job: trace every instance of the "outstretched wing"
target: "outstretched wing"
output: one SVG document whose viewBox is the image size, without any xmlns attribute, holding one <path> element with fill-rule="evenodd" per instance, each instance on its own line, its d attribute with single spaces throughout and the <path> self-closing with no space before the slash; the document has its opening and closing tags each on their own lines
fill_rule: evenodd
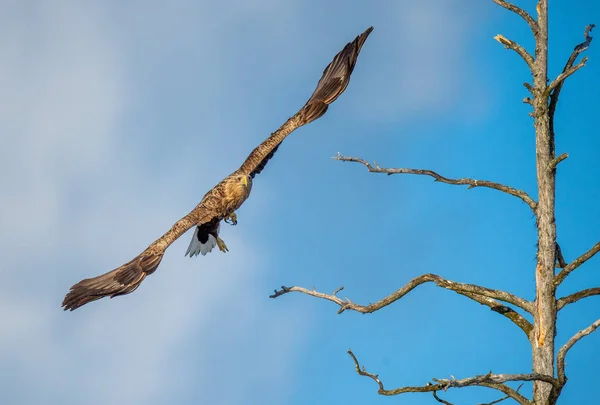
<svg viewBox="0 0 600 405">
<path fill-rule="evenodd" d="M 329 104 L 333 103 L 344 91 L 347 87 L 361 48 L 374 27 L 370 27 L 353 41 L 349 43 L 338 53 L 324 70 L 315 90 L 303 108 L 290 118 L 275 132 L 269 136 L 266 140 L 253 150 L 238 171 L 252 177 L 261 172 L 277 150 L 282 141 L 294 130 L 319 118 L 327 111 Z"/>
<path fill-rule="evenodd" d="M 62 304 L 64 310 L 74 310 L 88 303 L 102 298 L 108 296 L 112 298 L 116 296 L 128 294 L 136 290 L 145 278 L 148 275 L 153 273 L 161 262 L 164 252 L 154 252 L 147 248 L 146 250 L 129 262 L 116 269 L 102 275 L 92 278 L 83 280 L 72 286 L 69 292 L 65 297 Z"/>
<path fill-rule="evenodd" d="M 358 56 L 364 43 L 374 28 L 370 27 L 364 32 L 355 38 L 355 40 L 347 44 L 342 51 L 337 54 L 323 72 L 323 74 L 317 85 L 317 87 L 307 103 L 316 102 L 322 102 L 328 105 L 332 103 L 342 94 L 349 84 L 350 78 L 356 64 Z"/>
<path fill-rule="evenodd" d="M 73 310 L 88 303 L 108 296 L 113 297 L 128 294 L 136 290 L 145 278 L 157 269 L 167 248 L 177 239 L 189 229 L 197 224 L 210 221 L 214 214 L 201 203 L 190 213 L 175 223 L 170 230 L 154 242 L 140 254 L 129 262 L 107 273 L 93 278 L 85 279 L 72 286 L 62 303 L 64 310 Z"/>
</svg>

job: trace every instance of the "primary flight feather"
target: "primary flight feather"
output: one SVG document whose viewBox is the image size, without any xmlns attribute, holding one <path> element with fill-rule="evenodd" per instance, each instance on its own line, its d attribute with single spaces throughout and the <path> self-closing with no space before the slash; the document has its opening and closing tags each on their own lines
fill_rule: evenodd
<svg viewBox="0 0 600 405">
<path fill-rule="evenodd" d="M 353 41 L 349 43 L 337 54 L 326 68 L 312 95 L 304 106 L 263 142 L 252 151 L 241 167 L 224 179 L 204 195 L 200 203 L 188 214 L 175 223 L 165 234 L 153 242 L 141 253 L 129 262 L 105 274 L 92 278 L 83 280 L 71 287 L 62 304 L 65 310 L 73 310 L 88 303 L 107 296 L 113 297 L 128 294 L 136 290 L 145 278 L 157 269 L 167 248 L 190 228 L 196 226 L 195 232 L 186 253 L 190 257 L 210 252 L 216 245 L 224 253 L 228 249 L 219 235 L 219 228 L 222 220 L 236 224 L 237 218 L 235 212 L 249 196 L 254 176 L 260 173 L 276 151 L 283 140 L 294 130 L 319 118 L 327 111 L 329 105 L 343 93 L 348 84 L 362 46 L 373 29 L 371 26 Z"/>
</svg>

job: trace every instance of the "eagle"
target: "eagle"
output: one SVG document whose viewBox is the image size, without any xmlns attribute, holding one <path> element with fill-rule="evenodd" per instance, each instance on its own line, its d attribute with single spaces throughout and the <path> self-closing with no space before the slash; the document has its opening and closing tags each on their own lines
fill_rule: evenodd
<svg viewBox="0 0 600 405">
<path fill-rule="evenodd" d="M 189 213 L 179 220 L 162 236 L 150 244 L 144 251 L 127 263 L 111 271 L 96 277 L 85 279 L 72 286 L 62 302 L 63 309 L 72 311 L 88 303 L 109 296 L 110 298 L 131 293 L 137 289 L 146 277 L 156 271 L 167 248 L 188 230 L 195 226 L 195 231 L 186 253 L 191 257 L 201 254 L 205 255 L 216 246 L 223 252 L 229 251 L 226 244 L 219 236 L 221 220 L 233 225 L 237 224 L 236 212 L 249 196 L 251 191 L 254 177 L 261 172 L 286 137 L 296 129 L 313 121 L 324 115 L 328 108 L 346 89 L 362 46 L 374 27 L 370 27 L 342 49 L 325 68 L 314 92 L 304 106 L 263 142 L 253 150 L 241 166 L 206 193 L 198 205 Z"/>
</svg>

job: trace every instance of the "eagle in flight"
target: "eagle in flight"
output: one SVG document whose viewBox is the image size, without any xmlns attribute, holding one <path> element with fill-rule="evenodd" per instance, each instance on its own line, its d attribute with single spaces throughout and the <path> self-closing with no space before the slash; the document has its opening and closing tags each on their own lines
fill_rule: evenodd
<svg viewBox="0 0 600 405">
<path fill-rule="evenodd" d="M 208 254 L 216 245 L 223 253 L 228 251 L 224 242 L 219 236 L 219 228 L 222 220 L 233 225 L 237 224 L 236 211 L 248 197 L 251 191 L 253 178 L 260 173 L 277 150 L 282 141 L 294 130 L 319 118 L 327 111 L 329 104 L 333 103 L 344 91 L 348 84 L 362 46 L 373 29 L 370 27 L 348 44 L 338 53 L 324 70 L 315 90 L 305 105 L 276 131 L 251 152 L 241 167 L 220 182 L 207 193 L 193 210 L 178 221 L 162 236 L 152 243 L 141 253 L 129 262 L 107 273 L 93 278 L 85 279 L 72 286 L 62 302 L 64 310 L 73 310 L 88 303 L 107 296 L 113 297 L 128 294 L 136 290 L 145 278 L 157 269 L 167 248 L 190 228 L 197 226 L 186 253 L 189 257 Z"/>
</svg>

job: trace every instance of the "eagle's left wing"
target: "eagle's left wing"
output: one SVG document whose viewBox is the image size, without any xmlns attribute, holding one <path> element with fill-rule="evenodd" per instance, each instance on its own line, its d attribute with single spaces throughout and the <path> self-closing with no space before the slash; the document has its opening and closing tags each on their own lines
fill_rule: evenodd
<svg viewBox="0 0 600 405">
<path fill-rule="evenodd" d="M 317 85 L 317 87 L 306 104 L 313 102 L 323 102 L 328 105 L 334 102 L 345 90 L 349 83 L 350 77 L 356 64 L 358 56 L 366 39 L 372 31 L 374 27 L 370 27 L 353 41 L 347 44 L 342 51 L 337 54 L 323 72 L 323 74 Z"/>
</svg>

